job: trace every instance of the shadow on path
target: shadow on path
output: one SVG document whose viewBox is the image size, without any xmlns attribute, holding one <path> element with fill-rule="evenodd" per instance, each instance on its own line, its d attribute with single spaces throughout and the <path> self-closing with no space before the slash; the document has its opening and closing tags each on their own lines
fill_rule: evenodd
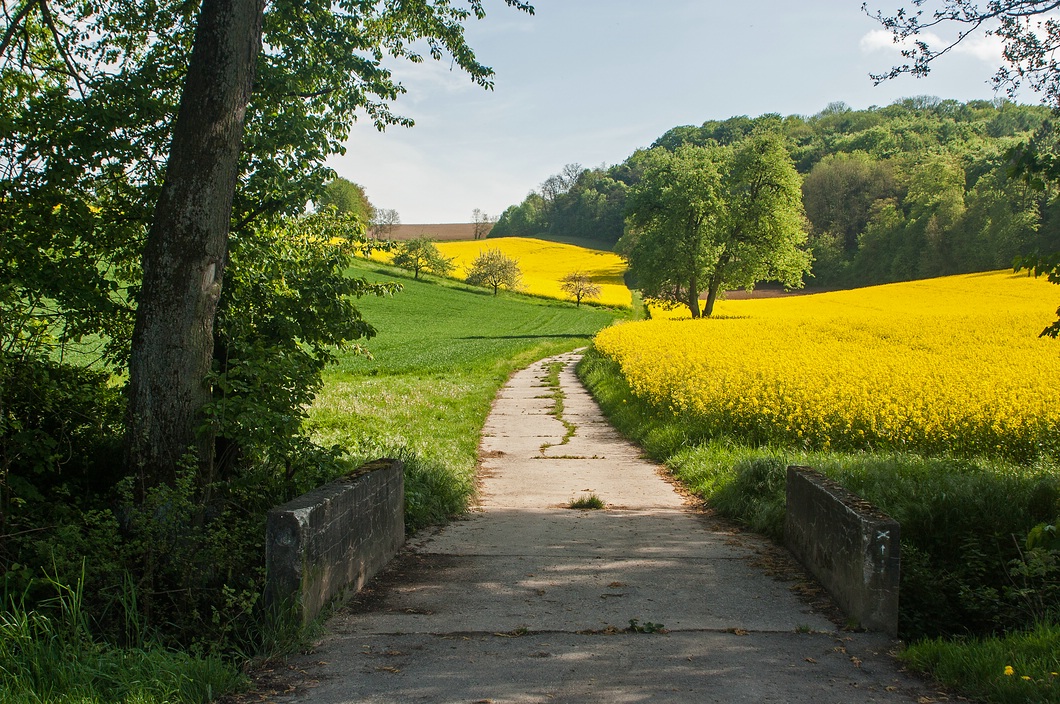
<svg viewBox="0 0 1060 704">
<path fill-rule="evenodd" d="M 734 702 L 915 702 L 937 696 L 924 683 L 901 672 L 887 652 L 896 644 L 881 635 L 840 631 L 828 617 L 832 607 L 799 597 L 815 590 L 783 551 L 752 534 L 740 533 L 687 505 L 660 471 L 608 425 L 572 371 L 576 354 L 539 362 L 513 376 L 496 400 L 482 436 L 480 504 L 467 517 L 434 532 L 417 534 L 389 568 L 328 622 L 328 634 L 309 655 L 289 664 L 305 678 L 294 692 L 265 701 L 341 704 L 356 702 Z M 546 384 L 548 364 L 562 362 L 563 419 L 553 416 L 553 389 Z M 604 500 L 605 510 L 572 510 L 565 507 L 574 498 L 592 493 Z"/>
</svg>

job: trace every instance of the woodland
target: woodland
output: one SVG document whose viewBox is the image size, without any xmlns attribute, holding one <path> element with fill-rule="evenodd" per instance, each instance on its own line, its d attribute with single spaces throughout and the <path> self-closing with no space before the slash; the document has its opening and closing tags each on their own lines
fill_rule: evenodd
<svg viewBox="0 0 1060 704">
<path fill-rule="evenodd" d="M 856 110 L 836 101 L 814 116 L 768 114 L 753 118 L 741 116 L 670 129 L 645 150 L 639 150 L 620 164 L 590 168 L 570 165 L 529 193 L 523 202 L 504 211 L 490 236 L 580 237 L 607 248 L 616 244 L 624 233 L 627 196 L 643 175 L 646 152 L 656 147 L 672 151 L 685 144 L 731 146 L 759 130 L 781 134 L 796 168 L 803 179 L 802 192 L 813 263 L 805 284 L 811 288 L 842 288 L 1012 267 L 1015 258 L 1060 250 L 1059 210 L 1050 190 L 1014 173 L 1023 148 L 1049 153 L 1054 146 L 1053 115 L 1048 107 L 1017 104 L 1006 100 L 961 102 L 920 95 L 887 106 Z"/>
</svg>

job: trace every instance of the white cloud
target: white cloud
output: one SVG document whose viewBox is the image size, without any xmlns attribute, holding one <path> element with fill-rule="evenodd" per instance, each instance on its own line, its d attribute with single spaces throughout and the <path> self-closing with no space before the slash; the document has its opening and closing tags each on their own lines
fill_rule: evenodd
<svg viewBox="0 0 1060 704">
<path fill-rule="evenodd" d="M 954 48 L 954 52 L 967 55 L 992 64 L 1002 62 L 1003 43 L 998 37 L 991 35 L 977 35 L 968 38 Z"/>
<path fill-rule="evenodd" d="M 914 48 L 917 41 L 923 42 L 935 50 L 942 50 L 951 40 L 946 40 L 936 33 L 925 32 L 915 37 L 896 42 L 891 32 L 881 29 L 875 29 L 860 37 L 859 47 L 863 53 L 888 52 L 899 53 L 902 49 Z M 952 54 L 968 56 L 992 64 L 999 64 L 1003 59 L 1002 54 L 1003 44 L 999 38 L 985 33 L 968 36 L 951 50 Z"/>
<path fill-rule="evenodd" d="M 894 42 L 892 33 L 880 28 L 869 32 L 862 36 L 859 43 L 859 47 L 863 53 L 871 53 L 892 50 L 896 51 L 902 47 L 902 45 Z"/>
</svg>

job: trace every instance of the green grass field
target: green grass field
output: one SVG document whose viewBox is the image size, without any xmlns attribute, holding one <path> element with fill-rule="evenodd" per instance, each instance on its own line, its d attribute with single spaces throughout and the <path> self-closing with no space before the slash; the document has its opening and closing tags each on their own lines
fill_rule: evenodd
<svg viewBox="0 0 1060 704">
<path fill-rule="evenodd" d="M 374 358 L 348 354 L 326 373 L 325 384 L 311 412 L 310 423 L 317 441 L 344 446 L 357 459 L 367 460 L 382 456 L 396 456 L 406 461 L 406 520 L 410 529 L 437 522 L 464 509 L 473 492 L 479 435 L 494 395 L 510 374 L 540 358 L 588 345 L 593 333 L 628 313 L 510 294 L 495 297 L 484 291 L 443 279 L 412 280 L 401 271 L 364 261 L 352 273 L 373 280 L 399 280 L 405 289 L 393 297 L 362 299 L 358 305 L 367 320 L 380 332 L 365 344 Z"/>
</svg>

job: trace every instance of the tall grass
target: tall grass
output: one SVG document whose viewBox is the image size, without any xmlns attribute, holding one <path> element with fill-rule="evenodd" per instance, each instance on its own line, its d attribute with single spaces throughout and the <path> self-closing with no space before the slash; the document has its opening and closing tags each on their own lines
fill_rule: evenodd
<svg viewBox="0 0 1060 704">
<path fill-rule="evenodd" d="M 930 673 L 941 682 L 965 694 L 1001 704 L 1060 703 L 1060 625 L 1038 624 L 1033 629 L 996 638 L 958 640 L 930 639 L 909 646 L 900 656 L 911 668 Z"/>
<path fill-rule="evenodd" d="M 75 702 L 79 704 L 109 704 L 117 702 L 132 704 L 204 704 L 246 685 L 246 678 L 235 667 L 215 656 L 197 656 L 152 645 L 142 632 L 130 634 L 138 644 L 128 648 L 120 648 L 97 640 L 93 635 L 92 621 L 82 608 L 82 581 L 72 588 L 50 580 L 57 596 L 29 611 L 22 600 L 9 597 L 0 614 L 0 701 L 11 704 L 41 704 Z"/>
</svg>

